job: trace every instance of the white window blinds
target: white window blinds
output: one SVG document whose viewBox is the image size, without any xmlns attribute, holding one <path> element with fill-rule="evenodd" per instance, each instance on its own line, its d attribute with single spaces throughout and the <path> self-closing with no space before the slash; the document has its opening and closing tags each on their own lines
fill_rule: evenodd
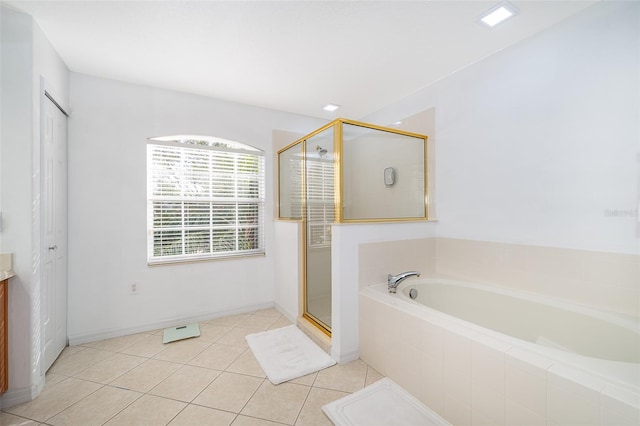
<svg viewBox="0 0 640 426">
<path fill-rule="evenodd" d="M 264 253 L 264 157 L 262 152 L 248 146 L 249 150 L 239 149 L 240 144 L 215 142 L 194 138 L 183 141 L 149 140 L 147 147 L 148 263 L 157 263 Z"/>
<path fill-rule="evenodd" d="M 306 163 L 307 205 L 307 245 L 311 247 L 324 247 L 331 246 L 331 227 L 334 221 L 334 165 L 333 160 L 329 160 L 307 159 Z"/>
</svg>

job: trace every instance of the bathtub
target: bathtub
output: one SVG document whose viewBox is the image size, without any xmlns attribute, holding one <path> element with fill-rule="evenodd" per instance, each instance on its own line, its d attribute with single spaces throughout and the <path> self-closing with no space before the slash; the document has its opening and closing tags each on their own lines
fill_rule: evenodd
<svg viewBox="0 0 640 426">
<path fill-rule="evenodd" d="M 635 320 L 503 288 L 447 279 L 408 279 L 399 286 L 396 294 L 389 294 L 386 283 L 364 287 L 360 293 L 360 355 L 363 360 L 393 379 L 453 424 L 640 424 L 640 331 Z"/>
</svg>

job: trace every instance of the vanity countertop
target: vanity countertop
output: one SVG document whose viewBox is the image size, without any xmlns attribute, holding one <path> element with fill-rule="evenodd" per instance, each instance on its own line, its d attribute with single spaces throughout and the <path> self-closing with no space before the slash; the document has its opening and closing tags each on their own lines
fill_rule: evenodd
<svg viewBox="0 0 640 426">
<path fill-rule="evenodd" d="M 12 270 L 3 270 L 5 271 L 0 271 L 0 281 L 4 281 L 5 280 L 13 277 L 16 275 L 14 271 Z"/>
</svg>

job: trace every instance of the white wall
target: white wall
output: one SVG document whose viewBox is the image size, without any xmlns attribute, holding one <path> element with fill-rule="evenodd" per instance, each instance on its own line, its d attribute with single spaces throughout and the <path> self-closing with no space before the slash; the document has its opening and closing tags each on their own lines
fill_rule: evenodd
<svg viewBox="0 0 640 426">
<path fill-rule="evenodd" d="M 42 190 L 40 169 L 41 159 L 41 111 L 43 107 L 45 90 L 54 98 L 59 105 L 68 110 L 70 76 L 68 68 L 34 20 L 33 27 L 33 69 L 32 84 L 33 114 L 32 188 L 32 262 L 34 270 L 32 309 L 31 339 L 33 344 L 32 353 L 32 383 L 44 384 L 44 372 L 40 364 L 41 354 L 44 348 L 44 342 L 39 340 L 44 334 L 44 326 L 40 311 L 40 306 L 44 306 L 43 293 L 41 289 L 41 277 L 43 273 L 40 267 L 40 262 L 33 261 L 40 258 L 42 247 L 40 223 L 41 223 L 41 209 L 40 202 Z"/>
<path fill-rule="evenodd" d="M 272 133 L 272 144 L 273 158 L 272 178 L 274 183 L 272 200 L 274 205 L 274 232 L 275 250 L 274 303 L 280 312 L 284 314 L 293 322 L 302 314 L 300 310 L 300 301 L 302 273 L 302 252 L 301 237 L 302 227 L 300 221 L 277 220 L 278 215 L 277 206 L 279 200 L 278 187 L 278 166 L 279 160 L 278 151 L 302 137 L 304 133 L 297 133 L 279 129 L 275 129 Z M 288 205 L 281 211 L 287 211 Z"/>
<path fill-rule="evenodd" d="M 274 223 L 276 253 L 275 260 L 275 283 L 274 300 L 275 306 L 293 322 L 303 313 L 300 310 L 300 287 L 302 266 L 302 254 L 303 246 L 300 244 L 301 240 L 302 227 L 300 222 L 276 221 Z"/>
<path fill-rule="evenodd" d="M 428 108 L 435 107 L 438 137 L 437 170 L 438 237 L 447 237 L 638 254 L 639 223 L 634 215 L 638 208 L 639 95 L 640 5 L 636 2 L 602 2 L 530 38 L 466 68 L 362 120 L 375 123 L 389 123 Z M 619 210 L 623 216 L 606 216 L 609 210 Z M 499 36 L 500 27 L 493 30 Z"/>
<path fill-rule="evenodd" d="M 56 96 L 57 102 L 64 104 L 68 101 L 69 71 L 31 16 L 0 6 L 2 54 L 0 169 L 1 183 L 0 210 L 3 214 L 3 227 L 0 236 L 0 251 L 14 253 L 14 270 L 18 275 L 10 280 L 9 291 L 9 391 L 2 396 L 2 405 L 10 405 L 28 400 L 38 394 L 44 380 L 40 363 L 41 335 L 40 302 L 40 270 L 39 265 L 40 243 L 40 110 L 44 86 Z"/>
<path fill-rule="evenodd" d="M 9 291 L 9 380 L 10 388 L 3 398 L 4 403 L 13 390 L 30 388 L 31 384 L 31 321 L 32 278 L 31 249 L 31 161 L 33 130 L 32 125 L 32 19 L 28 16 L 0 6 L 2 39 L 2 68 L 1 163 L 1 200 L 3 228 L 0 234 L 0 241 L 3 252 L 13 252 L 13 269 L 18 275 L 10 280 Z"/>
<path fill-rule="evenodd" d="M 69 122 L 69 335 L 72 343 L 126 333 L 137 330 L 260 307 L 274 305 L 275 246 L 273 222 L 269 219 L 274 217 L 273 192 L 275 185 L 273 175 L 272 130 L 276 128 L 304 134 L 322 124 L 321 120 L 191 95 L 139 86 L 72 73 L 70 104 L 73 112 Z M 266 151 L 266 256 L 148 267 L 146 261 L 146 143 L 147 137 L 174 134 L 193 134 L 210 135 L 245 143 Z M 130 296 L 128 289 L 131 282 L 139 282 L 140 294 Z"/>
</svg>

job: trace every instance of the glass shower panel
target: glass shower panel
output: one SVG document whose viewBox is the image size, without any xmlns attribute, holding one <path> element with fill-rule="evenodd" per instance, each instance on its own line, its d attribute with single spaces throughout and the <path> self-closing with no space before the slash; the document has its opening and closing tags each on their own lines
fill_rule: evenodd
<svg viewBox="0 0 640 426">
<path fill-rule="evenodd" d="M 305 140 L 305 150 L 306 168 L 305 172 L 306 222 L 306 267 L 305 314 L 329 331 L 331 327 L 331 227 L 334 221 L 335 202 L 334 193 L 334 129 L 331 127 Z"/>
<path fill-rule="evenodd" d="M 342 145 L 342 180 L 343 220 L 348 221 L 399 219 L 426 219 L 425 174 L 425 160 L 426 138 L 344 123 Z"/>
<path fill-rule="evenodd" d="M 278 176 L 279 182 L 279 218 L 284 219 L 302 220 L 303 196 L 303 145 L 301 141 L 297 143 L 288 147 L 279 153 L 279 172 Z"/>
</svg>

